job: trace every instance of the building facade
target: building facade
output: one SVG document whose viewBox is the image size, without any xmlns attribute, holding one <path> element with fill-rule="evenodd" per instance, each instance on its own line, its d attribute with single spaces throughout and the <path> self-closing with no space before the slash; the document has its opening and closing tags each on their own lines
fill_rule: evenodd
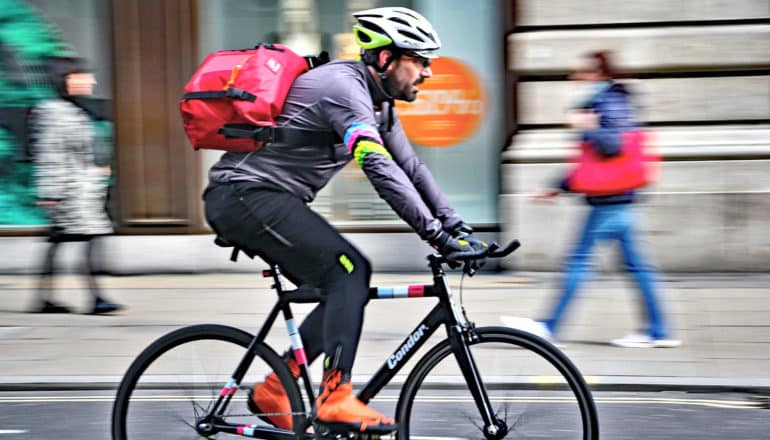
<svg viewBox="0 0 770 440">
<path fill-rule="evenodd" d="M 770 15 L 767 0 L 607 1 L 487 0 L 475 3 L 456 0 L 169 0 L 160 2 L 149 0 L 29 0 L 25 3 L 60 30 L 60 37 L 95 66 L 100 96 L 113 102 L 115 187 L 112 205 L 120 236 L 206 235 L 210 232 L 202 216 L 200 195 L 217 151 L 192 151 L 182 129 L 177 105 L 186 81 L 209 51 L 248 47 L 263 41 L 279 41 L 305 54 L 327 49 L 336 57 L 353 57 L 351 11 L 386 5 L 408 6 L 423 13 L 433 22 L 444 42 L 441 58 L 417 103 L 399 108 L 412 141 L 462 216 L 492 239 L 520 238 L 526 246 L 504 264 L 510 269 L 557 270 L 584 209 L 578 199 L 564 199 L 554 206 L 534 205 L 527 196 L 559 175 L 571 153 L 573 134 L 566 128 L 565 112 L 578 90 L 566 78 L 581 53 L 606 48 L 618 52 L 621 66 L 634 76 L 644 120 L 657 134 L 664 160 L 662 180 L 646 190 L 644 210 L 649 248 L 664 270 L 770 270 L 770 201 Z M 412 249 L 418 240 L 376 195 L 358 169 L 352 164 L 326 188 L 312 205 L 374 255 L 380 269 L 421 266 L 428 246 L 395 257 L 380 244 L 383 232 Z M 7 236 L 40 233 L 40 226 L 0 224 L 0 233 Z"/>
<path fill-rule="evenodd" d="M 765 271 L 770 269 L 770 57 L 770 2 L 748 0 L 726 1 L 613 1 L 593 0 L 589 2 L 517 0 L 515 30 L 507 36 L 508 72 L 515 77 L 517 131 L 503 155 L 500 219 L 504 237 L 520 236 L 528 243 L 510 264 L 523 269 L 559 268 L 587 209 L 577 198 L 563 198 L 555 205 L 537 204 L 528 197 L 539 187 L 548 186 L 564 172 L 565 160 L 571 155 L 575 135 L 566 129 L 566 111 L 581 90 L 566 78 L 582 54 L 597 50 L 613 50 L 620 67 L 635 79 L 629 82 L 635 92 L 641 119 L 654 134 L 664 161 L 660 182 L 643 190 L 641 205 L 647 250 L 665 271 Z M 606 267 L 613 267 L 617 260 L 609 256 L 598 259 Z"/>
</svg>

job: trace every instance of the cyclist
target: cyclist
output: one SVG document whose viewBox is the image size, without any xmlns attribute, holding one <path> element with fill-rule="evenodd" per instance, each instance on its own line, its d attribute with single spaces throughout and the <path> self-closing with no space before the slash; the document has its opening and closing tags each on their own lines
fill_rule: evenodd
<svg viewBox="0 0 770 440">
<path fill-rule="evenodd" d="M 432 75 L 430 64 L 441 46 L 437 33 L 423 16 L 404 7 L 385 7 L 353 13 L 355 39 L 361 47 L 361 61 L 338 60 L 319 66 L 300 76 L 292 86 L 277 125 L 312 130 L 334 130 L 339 141 L 330 152 L 328 146 L 275 142 L 252 153 L 225 153 L 210 171 L 210 182 L 204 194 L 206 218 L 216 233 L 238 246 L 256 251 L 263 259 L 278 264 L 293 283 L 319 286 L 328 294 L 324 302 L 314 309 L 301 324 L 299 332 L 309 363 L 324 353 L 324 373 L 317 403 L 317 421 L 350 430 L 376 432 L 396 430 L 395 421 L 366 406 L 353 395 L 350 378 L 362 326 L 371 273 L 371 263 L 327 221 L 306 206 L 340 169 L 354 158 L 382 199 L 425 240 L 446 256 L 480 249 L 487 245 L 475 239 L 470 228 L 451 207 L 427 168 L 416 155 L 394 110 L 393 100 L 414 101 L 422 83 Z M 253 389 L 248 405 L 254 413 L 290 413 L 290 404 L 274 372 Z M 277 427 L 291 428 L 291 417 L 273 415 L 266 418 Z M 297 359 L 287 353 L 287 361 L 293 374 L 298 377 Z"/>
</svg>

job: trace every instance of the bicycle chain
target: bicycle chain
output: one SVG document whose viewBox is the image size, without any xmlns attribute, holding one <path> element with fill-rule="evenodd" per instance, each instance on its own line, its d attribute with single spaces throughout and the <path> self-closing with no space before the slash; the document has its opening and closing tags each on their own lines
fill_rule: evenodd
<svg viewBox="0 0 770 440">
<path fill-rule="evenodd" d="M 240 417 L 255 417 L 264 416 L 268 417 L 272 416 L 297 415 L 304 415 L 308 417 L 311 415 L 307 413 L 296 412 L 288 413 L 280 412 L 282 413 L 262 413 L 256 414 L 252 413 L 240 414 L 233 414 L 229 413 L 223 416 L 225 418 Z"/>
</svg>

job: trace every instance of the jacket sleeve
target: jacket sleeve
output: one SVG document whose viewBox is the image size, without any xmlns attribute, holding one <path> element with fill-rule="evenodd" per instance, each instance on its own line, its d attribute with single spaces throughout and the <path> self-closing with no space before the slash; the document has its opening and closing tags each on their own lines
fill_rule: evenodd
<svg viewBox="0 0 770 440">
<path fill-rule="evenodd" d="M 383 135 L 385 145 L 395 161 L 408 177 L 433 215 L 441 221 L 443 229 L 449 230 L 463 221 L 451 206 L 428 168 L 416 154 L 404 131 L 403 126 L 395 113 L 392 129 Z"/>
<path fill-rule="evenodd" d="M 395 154 L 387 148 L 379 131 L 369 92 L 361 78 L 352 78 L 352 81 L 332 85 L 325 95 L 324 104 L 331 125 L 343 140 L 348 151 L 361 168 L 378 194 L 422 239 L 430 241 L 438 236 L 442 230 L 442 223 L 426 204 L 420 192 L 400 163 L 407 163 L 409 172 L 424 176 L 419 165 L 410 161 L 407 152 L 397 149 Z M 425 182 L 425 176 L 418 179 L 423 188 L 432 183 Z M 403 131 L 400 126 L 391 129 Z"/>
<path fill-rule="evenodd" d="M 622 136 L 624 132 L 635 127 L 634 118 L 634 112 L 627 92 L 623 84 L 614 84 L 598 94 L 592 101 L 592 109 L 600 115 L 600 126 L 594 129 L 583 131 L 583 140 L 591 143 L 602 156 L 609 157 L 614 156 L 620 153 L 622 148 Z"/>
<path fill-rule="evenodd" d="M 408 223 L 423 240 L 430 241 L 436 238 L 443 229 L 441 221 L 434 216 L 409 178 L 404 170 L 400 168 L 390 154 L 365 154 L 360 163 L 362 169 L 378 193 L 404 221 Z"/>
</svg>

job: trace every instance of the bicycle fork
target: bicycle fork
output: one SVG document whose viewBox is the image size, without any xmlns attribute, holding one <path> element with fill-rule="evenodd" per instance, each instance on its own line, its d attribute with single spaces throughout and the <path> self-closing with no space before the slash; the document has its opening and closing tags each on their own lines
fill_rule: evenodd
<svg viewBox="0 0 770 440">
<path fill-rule="evenodd" d="M 459 311 L 446 279 L 446 275 L 439 266 L 433 266 L 434 277 L 436 282 L 441 288 L 444 293 L 441 300 L 447 302 L 452 312 L 451 322 L 447 322 L 447 329 L 449 344 L 470 392 L 484 423 L 482 431 L 485 437 L 492 440 L 504 438 L 508 431 L 506 423 L 495 416 L 495 412 L 481 377 L 476 363 L 468 345 L 478 337 L 475 332 L 473 323 L 467 321 Z"/>
<path fill-rule="evenodd" d="M 504 438 L 508 430 L 505 422 L 496 417 L 492 404 L 482 380 L 477 366 L 469 347 L 469 342 L 476 336 L 472 325 L 464 326 L 458 324 L 449 326 L 449 341 L 452 351 L 479 412 L 484 422 L 483 433 L 487 439 L 500 439 Z"/>
</svg>

